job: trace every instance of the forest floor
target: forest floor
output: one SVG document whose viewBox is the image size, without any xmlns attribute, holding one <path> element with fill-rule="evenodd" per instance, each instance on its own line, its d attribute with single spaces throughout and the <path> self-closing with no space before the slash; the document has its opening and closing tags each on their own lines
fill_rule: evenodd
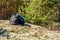
<svg viewBox="0 0 60 40">
<path fill-rule="evenodd" d="M 50 31 L 50 30 L 48 30 L 45 28 L 44 27 L 38 26 L 37 25 L 29 24 L 31 27 L 28 26 L 21 26 L 21 25 L 10 25 L 8 20 L 0 20 L 0 40 L 60 40 L 60 32 L 59 31 Z M 28 24 L 28 23 L 27 23 Z"/>
</svg>

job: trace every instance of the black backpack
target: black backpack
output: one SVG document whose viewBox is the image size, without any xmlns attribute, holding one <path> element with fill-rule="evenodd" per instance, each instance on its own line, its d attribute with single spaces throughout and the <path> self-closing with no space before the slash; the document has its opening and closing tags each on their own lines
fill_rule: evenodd
<svg viewBox="0 0 60 40">
<path fill-rule="evenodd" d="M 24 25 L 25 22 L 24 19 L 20 14 L 16 13 L 12 15 L 10 19 L 10 22 L 9 23 L 14 25 L 18 25 L 19 24 Z"/>
</svg>

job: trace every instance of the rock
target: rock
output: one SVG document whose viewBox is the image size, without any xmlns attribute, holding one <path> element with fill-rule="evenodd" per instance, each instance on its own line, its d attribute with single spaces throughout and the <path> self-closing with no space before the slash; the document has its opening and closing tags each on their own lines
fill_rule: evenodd
<svg viewBox="0 0 60 40">
<path fill-rule="evenodd" d="M 9 31 L 7 32 L 12 31 L 15 29 L 11 27 L 3 27 L 3 29 Z"/>
<path fill-rule="evenodd" d="M 7 40 L 7 38 L 5 37 L 0 36 L 0 40 Z"/>
<path fill-rule="evenodd" d="M 56 31 L 50 31 L 43 27 L 41 27 L 42 26 L 32 25 L 32 24 L 29 24 L 31 27 L 28 27 L 28 26 L 21 26 L 21 25 L 10 25 L 8 24 L 8 21 L 5 20 L 1 20 L 1 22 L 0 22 L 0 40 L 60 40 L 60 32 L 56 32 Z M 4 22 L 6 22 L 4 23 Z M 3 21 L 3 22 L 2 21 Z M 6 24 L 5 24 L 6 23 Z"/>
<path fill-rule="evenodd" d="M 7 38 L 15 38 L 17 35 L 17 33 L 10 32 L 9 34 L 8 32 L 8 36 L 10 37 Z"/>
<path fill-rule="evenodd" d="M 3 29 L 0 29 L 0 36 L 4 36 L 7 37 L 7 31 Z"/>
</svg>

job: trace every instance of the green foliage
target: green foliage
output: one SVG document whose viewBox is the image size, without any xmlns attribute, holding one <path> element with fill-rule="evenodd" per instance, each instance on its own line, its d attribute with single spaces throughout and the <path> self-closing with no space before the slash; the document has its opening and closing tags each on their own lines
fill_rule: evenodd
<svg viewBox="0 0 60 40">
<path fill-rule="evenodd" d="M 56 22 L 54 21 L 57 20 L 56 15 L 56 10 L 57 10 L 59 5 L 57 4 L 60 4 L 59 2 L 60 2 L 59 0 L 31 0 L 28 4 L 25 0 L 24 3 L 24 5 L 19 7 L 21 8 L 19 9 L 22 9 L 22 13 L 20 10 L 20 12 L 23 16 L 25 18 L 26 22 L 28 22 L 36 24 L 41 25 L 41 24 L 46 22 L 47 23 L 50 21 Z M 26 5 L 25 6 L 25 7 L 22 6 Z"/>
</svg>

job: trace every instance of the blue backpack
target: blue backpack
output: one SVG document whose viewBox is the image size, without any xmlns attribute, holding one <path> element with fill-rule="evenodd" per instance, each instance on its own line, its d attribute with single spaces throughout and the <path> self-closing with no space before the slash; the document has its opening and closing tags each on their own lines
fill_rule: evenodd
<svg viewBox="0 0 60 40">
<path fill-rule="evenodd" d="M 20 14 L 16 13 L 12 15 L 10 19 L 10 22 L 9 23 L 14 25 L 18 25 L 19 24 L 24 25 L 25 22 L 24 19 Z"/>
</svg>

